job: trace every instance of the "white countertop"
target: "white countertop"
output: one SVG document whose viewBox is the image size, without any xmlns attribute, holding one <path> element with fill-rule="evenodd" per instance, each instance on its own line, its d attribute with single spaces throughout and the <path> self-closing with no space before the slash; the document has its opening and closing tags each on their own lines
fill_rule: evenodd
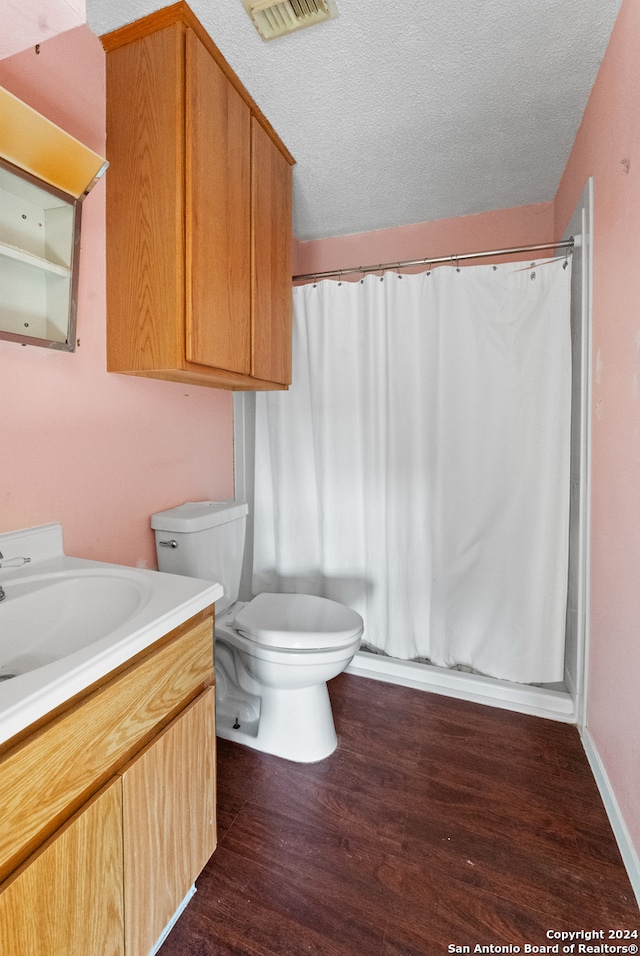
<svg viewBox="0 0 640 956">
<path fill-rule="evenodd" d="M 0 536 L 0 550 L 6 559 L 18 555 L 30 555 L 31 561 L 21 567 L 0 568 L 0 586 L 4 586 L 6 597 L 0 604 L 0 674 L 4 657 L 16 651 L 3 649 L 3 609 L 7 612 L 6 622 L 9 618 L 12 596 L 33 587 L 33 583 L 52 577 L 81 584 L 83 577 L 117 576 L 138 584 L 144 596 L 141 606 L 124 621 L 105 635 L 57 659 L 0 682 L 0 743 L 4 742 L 118 667 L 202 610 L 215 603 L 224 593 L 220 584 L 178 575 L 105 563 L 64 555 L 62 548 L 62 533 L 59 525 L 48 525 Z"/>
</svg>

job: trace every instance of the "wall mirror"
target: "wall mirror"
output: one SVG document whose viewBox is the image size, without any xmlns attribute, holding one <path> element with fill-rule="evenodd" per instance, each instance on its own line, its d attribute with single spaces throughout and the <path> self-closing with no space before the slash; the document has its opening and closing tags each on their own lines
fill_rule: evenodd
<svg viewBox="0 0 640 956">
<path fill-rule="evenodd" d="M 79 201 L 0 159 L 0 338 L 22 343 L 74 352 L 76 345 L 76 307 L 81 205 Z"/>
</svg>

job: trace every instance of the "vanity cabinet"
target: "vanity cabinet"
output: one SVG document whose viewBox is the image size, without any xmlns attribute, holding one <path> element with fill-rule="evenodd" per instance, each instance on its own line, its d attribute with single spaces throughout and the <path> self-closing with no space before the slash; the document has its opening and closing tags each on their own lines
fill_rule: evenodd
<svg viewBox="0 0 640 956">
<path fill-rule="evenodd" d="M 186 4 L 177 3 L 101 38 L 107 55 L 107 151 L 111 169 L 107 186 L 107 370 L 230 389 L 283 389 L 291 382 L 291 199 L 293 159 Z"/>
<path fill-rule="evenodd" d="M 148 956 L 215 848 L 215 691 L 213 671 L 213 615 L 204 611 L 37 726 L 16 742 L 9 742 L 0 758 L 0 880 L 0 952 L 57 956 Z"/>
</svg>

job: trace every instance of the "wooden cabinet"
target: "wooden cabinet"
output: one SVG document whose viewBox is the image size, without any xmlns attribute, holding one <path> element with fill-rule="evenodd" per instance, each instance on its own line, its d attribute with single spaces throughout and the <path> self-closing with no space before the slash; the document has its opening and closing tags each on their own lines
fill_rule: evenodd
<svg viewBox="0 0 640 956">
<path fill-rule="evenodd" d="M 232 389 L 285 388 L 291 381 L 291 187 L 293 159 L 186 4 L 177 3 L 101 38 L 107 54 L 107 150 L 110 168 L 107 186 L 107 361 L 109 370 Z"/>
<path fill-rule="evenodd" d="M 147 956 L 169 922 L 216 847 L 215 804 L 215 707 L 215 689 L 210 688 L 143 751 L 122 773 L 123 788 L 125 903 L 126 924 L 125 932 L 127 956 Z"/>
<path fill-rule="evenodd" d="M 108 956 L 148 956 L 215 848 L 215 694 L 213 670 L 213 612 L 202 612 L 105 680 L 18 741 L 8 743 L 0 757 L 0 880 L 0 952 L 47 956 L 87 956 L 96 952 Z"/>
</svg>

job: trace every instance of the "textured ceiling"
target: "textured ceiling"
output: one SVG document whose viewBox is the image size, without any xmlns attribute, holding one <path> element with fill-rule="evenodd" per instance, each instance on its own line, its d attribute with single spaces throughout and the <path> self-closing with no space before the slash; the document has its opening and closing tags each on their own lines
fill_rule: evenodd
<svg viewBox="0 0 640 956">
<path fill-rule="evenodd" d="M 303 240 L 452 217 L 553 199 L 622 0 L 358 0 L 337 0 L 339 18 L 266 43 L 260 39 L 239 0 L 190 0 L 189 5 L 298 161 L 294 171 L 294 233 Z M 86 0 L 88 25 L 98 36 L 166 5 L 155 0 Z"/>
</svg>

